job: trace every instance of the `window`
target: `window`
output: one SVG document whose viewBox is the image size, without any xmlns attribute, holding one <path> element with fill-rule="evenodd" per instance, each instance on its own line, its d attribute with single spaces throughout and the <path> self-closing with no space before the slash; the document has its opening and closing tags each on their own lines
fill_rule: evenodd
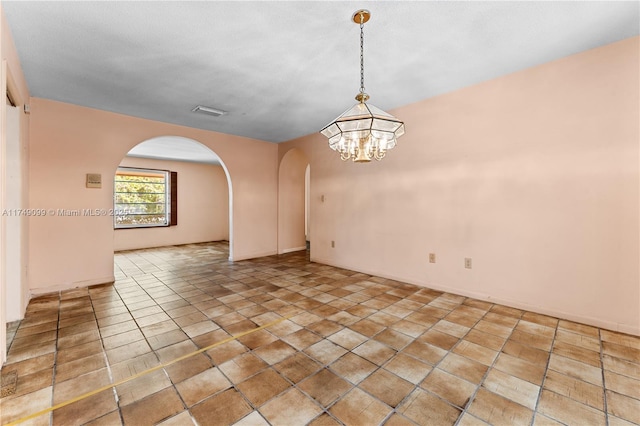
<svg viewBox="0 0 640 426">
<path fill-rule="evenodd" d="M 114 228 L 130 228 L 168 226 L 177 225 L 177 173 L 159 170 L 128 168 L 120 167 L 116 173 L 114 183 Z"/>
</svg>

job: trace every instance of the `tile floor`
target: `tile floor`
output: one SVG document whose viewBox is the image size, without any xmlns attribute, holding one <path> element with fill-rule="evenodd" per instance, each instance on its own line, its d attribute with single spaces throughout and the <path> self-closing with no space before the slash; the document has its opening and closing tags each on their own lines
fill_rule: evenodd
<svg viewBox="0 0 640 426">
<path fill-rule="evenodd" d="M 229 263 L 227 243 L 220 242 L 116 253 L 116 283 L 34 298 L 13 337 L 4 371 L 18 370 L 17 392 L 0 400 L 1 424 L 7 424 L 84 394 L 90 396 L 29 420 L 23 424 L 162 425 L 339 425 L 485 425 L 627 425 L 640 423 L 640 338 L 310 262 L 304 252 Z M 164 364 L 201 350 L 196 354 L 169 365 Z M 151 368 L 150 373 L 126 380 Z"/>
</svg>

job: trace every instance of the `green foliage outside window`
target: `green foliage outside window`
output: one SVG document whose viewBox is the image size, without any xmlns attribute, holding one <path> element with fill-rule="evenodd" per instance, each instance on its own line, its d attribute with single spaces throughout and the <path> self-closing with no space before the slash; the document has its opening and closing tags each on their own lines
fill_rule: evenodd
<svg viewBox="0 0 640 426">
<path fill-rule="evenodd" d="M 119 169 L 115 176 L 114 197 L 115 227 L 158 226 L 167 225 L 167 180 L 165 172 L 142 171 Z"/>
</svg>

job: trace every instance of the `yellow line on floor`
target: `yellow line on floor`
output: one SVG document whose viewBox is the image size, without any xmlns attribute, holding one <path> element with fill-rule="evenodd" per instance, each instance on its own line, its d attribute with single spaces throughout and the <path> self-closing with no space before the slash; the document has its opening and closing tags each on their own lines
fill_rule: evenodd
<svg viewBox="0 0 640 426">
<path fill-rule="evenodd" d="M 291 317 L 287 316 L 264 325 L 229 337 L 206 347 L 191 353 L 184 355 L 166 363 L 156 366 L 116 382 L 91 391 L 48 408 L 32 414 L 12 422 L 6 424 L 5 426 L 10 426 L 19 424 L 79 401 L 128 382 L 150 373 L 161 369 L 216 347 L 257 331 L 270 327 L 290 318 Z"/>
</svg>

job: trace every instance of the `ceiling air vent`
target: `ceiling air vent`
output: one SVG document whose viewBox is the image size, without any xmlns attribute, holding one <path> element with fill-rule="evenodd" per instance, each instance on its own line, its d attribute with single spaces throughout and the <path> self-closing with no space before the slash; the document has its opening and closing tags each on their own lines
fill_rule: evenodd
<svg viewBox="0 0 640 426">
<path fill-rule="evenodd" d="M 192 109 L 192 112 L 196 112 L 210 115 L 215 117 L 219 117 L 228 113 L 225 111 L 205 106 L 199 105 Z"/>
</svg>

